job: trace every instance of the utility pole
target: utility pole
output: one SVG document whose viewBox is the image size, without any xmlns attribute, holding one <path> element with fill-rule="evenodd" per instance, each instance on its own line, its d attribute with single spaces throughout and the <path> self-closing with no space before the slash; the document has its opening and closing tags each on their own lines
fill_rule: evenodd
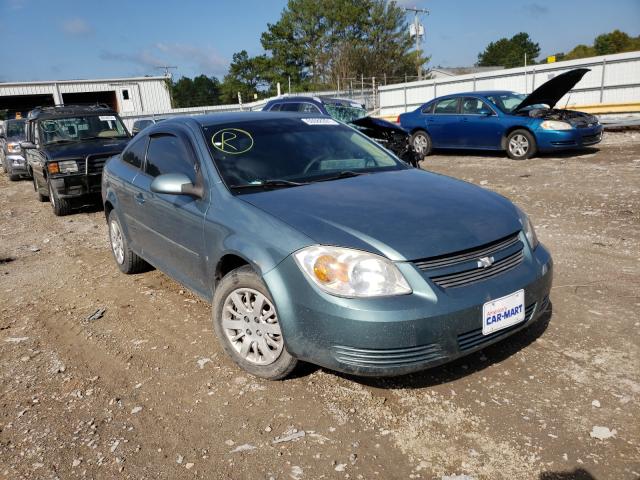
<svg viewBox="0 0 640 480">
<path fill-rule="evenodd" d="M 167 65 L 163 66 L 158 66 L 154 68 L 159 69 L 163 69 L 164 71 L 164 76 L 169 78 L 173 78 L 172 77 L 170 70 L 171 69 L 175 69 L 179 68 L 176 66 L 172 66 Z"/>
<path fill-rule="evenodd" d="M 419 46 L 420 38 L 424 36 L 424 27 L 419 21 L 419 14 L 421 13 L 429 16 L 429 12 L 427 9 L 409 8 L 405 7 L 404 10 L 406 12 L 414 12 L 414 21 L 410 30 L 410 34 L 415 35 L 416 63 L 418 76 L 418 80 L 421 80 L 422 72 L 422 67 L 420 63 L 420 50 Z"/>
</svg>

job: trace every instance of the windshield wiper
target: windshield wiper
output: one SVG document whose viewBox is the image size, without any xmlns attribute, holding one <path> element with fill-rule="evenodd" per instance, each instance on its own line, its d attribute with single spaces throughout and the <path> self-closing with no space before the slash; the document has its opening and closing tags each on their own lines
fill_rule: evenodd
<svg viewBox="0 0 640 480">
<path fill-rule="evenodd" d="M 260 188 L 296 187 L 297 186 L 307 185 L 309 182 L 297 182 L 281 179 L 276 179 L 272 180 L 263 180 L 255 183 L 243 184 L 232 185 L 228 188 L 233 189 Z"/>
<path fill-rule="evenodd" d="M 321 178 L 313 181 L 318 182 L 329 181 L 346 178 L 369 174 L 369 172 L 358 172 L 349 170 L 345 170 L 331 176 Z"/>
</svg>

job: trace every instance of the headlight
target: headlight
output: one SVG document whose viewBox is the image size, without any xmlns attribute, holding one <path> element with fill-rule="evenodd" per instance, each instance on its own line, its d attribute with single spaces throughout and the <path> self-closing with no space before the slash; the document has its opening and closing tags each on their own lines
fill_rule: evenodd
<svg viewBox="0 0 640 480">
<path fill-rule="evenodd" d="M 566 122 L 550 120 L 546 120 L 541 123 L 541 128 L 545 130 L 570 130 L 573 128 L 572 125 Z"/>
<path fill-rule="evenodd" d="M 534 250 L 538 246 L 539 242 L 532 223 L 529 218 L 522 210 L 518 209 L 520 216 L 520 222 L 523 228 L 523 232 L 524 232 L 531 249 Z"/>
<path fill-rule="evenodd" d="M 75 160 L 70 160 L 68 161 L 62 161 L 58 162 L 58 168 L 60 173 L 71 173 L 78 172 L 78 166 Z"/>
<path fill-rule="evenodd" d="M 346 248 L 325 246 L 312 246 L 300 250 L 294 254 L 294 258 L 303 272 L 321 289 L 330 294 L 343 297 L 374 297 L 404 295 L 412 292 L 407 282 L 398 269 L 392 262 L 385 258 L 371 253 Z"/>
</svg>

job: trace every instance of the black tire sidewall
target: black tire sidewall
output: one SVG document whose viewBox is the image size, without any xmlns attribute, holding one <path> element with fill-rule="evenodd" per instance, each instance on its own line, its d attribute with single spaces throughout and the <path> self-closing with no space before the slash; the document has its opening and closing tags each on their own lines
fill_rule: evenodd
<svg viewBox="0 0 640 480">
<path fill-rule="evenodd" d="M 536 154 L 537 150 L 537 145 L 534 136 L 527 130 L 521 129 L 512 131 L 507 137 L 506 140 L 506 150 L 507 154 L 511 159 L 516 160 L 525 160 L 530 158 Z M 529 142 L 529 148 L 524 156 L 516 156 L 512 154 L 509 148 L 510 139 L 516 135 L 522 135 L 526 137 Z"/>
<path fill-rule="evenodd" d="M 297 360 L 288 353 L 285 345 L 278 359 L 270 365 L 256 365 L 247 361 L 238 354 L 229 341 L 222 326 L 222 310 L 225 300 L 231 292 L 239 288 L 250 288 L 263 294 L 275 306 L 277 314 L 277 307 L 264 283 L 252 268 L 248 266 L 243 266 L 227 274 L 219 283 L 215 290 L 212 305 L 213 328 L 222 347 L 232 360 L 244 370 L 255 376 L 271 380 L 278 380 L 286 377 L 296 366 Z"/>
</svg>

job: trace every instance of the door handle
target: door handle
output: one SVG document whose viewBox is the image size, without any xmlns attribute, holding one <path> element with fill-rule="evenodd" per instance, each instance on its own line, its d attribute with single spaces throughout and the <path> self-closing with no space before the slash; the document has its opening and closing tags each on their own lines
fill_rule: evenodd
<svg viewBox="0 0 640 480">
<path fill-rule="evenodd" d="M 143 195 L 144 194 L 139 193 L 134 196 L 134 197 L 137 203 L 141 205 L 145 203 L 145 199 Z"/>
</svg>

